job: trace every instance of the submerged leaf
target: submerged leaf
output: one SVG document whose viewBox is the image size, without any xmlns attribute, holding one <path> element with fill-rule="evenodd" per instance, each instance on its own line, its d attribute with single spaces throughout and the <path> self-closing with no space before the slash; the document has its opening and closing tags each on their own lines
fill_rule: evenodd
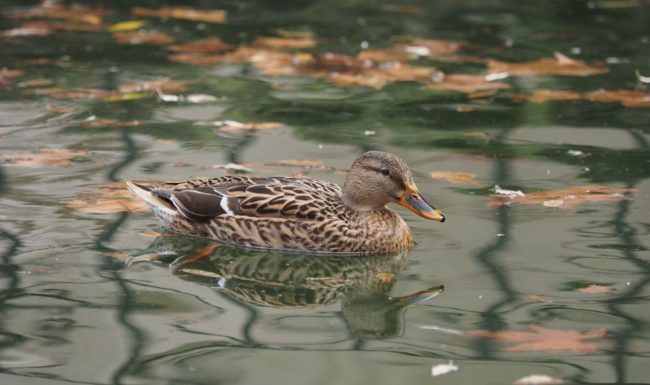
<svg viewBox="0 0 650 385">
<path fill-rule="evenodd" d="M 133 31 L 117 32 L 113 34 L 114 39 L 119 43 L 135 45 L 141 44 L 164 45 L 174 44 L 175 40 L 173 37 L 164 33 L 155 31 L 150 31 L 139 30 Z"/>
<path fill-rule="evenodd" d="M 450 183 L 454 184 L 458 184 L 481 185 L 476 180 L 476 174 L 463 172 L 438 171 L 436 172 L 430 172 L 430 176 L 434 179 L 438 179 L 445 180 Z"/>
<path fill-rule="evenodd" d="M 255 39 L 252 46 L 259 47 L 273 48 L 286 49 L 300 49 L 311 48 L 316 46 L 316 40 L 312 36 L 302 37 L 276 37 L 260 36 Z"/>
<path fill-rule="evenodd" d="M 79 193 L 77 199 L 67 202 L 66 207 L 73 210 L 89 213 L 105 213 L 146 211 L 150 208 L 144 201 L 135 197 L 128 189 L 125 182 L 117 182 L 103 185 L 97 185 L 98 189 Z"/>
<path fill-rule="evenodd" d="M 69 166 L 72 159 L 86 157 L 87 153 L 84 151 L 73 151 L 63 148 L 44 148 L 34 152 L 24 152 L 2 155 L 2 159 L 5 160 L 6 164 L 11 166 L 32 168 L 49 167 L 65 167 Z"/>
<path fill-rule="evenodd" d="M 587 342 L 585 340 L 595 339 L 604 337 L 607 333 L 607 328 L 600 328 L 582 332 L 571 330 L 562 330 L 546 328 L 535 325 L 530 325 L 531 332 L 507 331 L 470 331 L 468 334 L 472 336 L 488 338 L 503 341 L 510 341 L 517 344 L 503 350 L 511 352 L 530 352 L 534 351 L 557 352 L 570 351 L 570 352 L 587 354 L 596 352 L 604 347 L 603 343 Z"/>
</svg>

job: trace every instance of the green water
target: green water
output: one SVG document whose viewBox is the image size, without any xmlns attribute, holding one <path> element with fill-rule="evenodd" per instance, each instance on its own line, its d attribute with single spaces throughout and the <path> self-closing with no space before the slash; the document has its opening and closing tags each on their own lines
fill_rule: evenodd
<svg viewBox="0 0 650 385">
<path fill-rule="evenodd" d="M 280 29 L 313 32 L 319 43 L 303 52 L 355 54 L 365 45 L 372 49 L 415 38 L 466 41 L 461 54 L 507 61 L 530 61 L 560 53 L 610 70 L 605 74 L 582 77 L 546 75 L 505 79 L 512 89 L 481 97 L 429 90 L 424 82 L 395 82 L 380 89 L 341 86 L 302 74 L 281 77 L 265 76 L 252 64 L 233 62 L 204 66 L 170 63 L 164 46 L 116 44 L 109 32 L 57 32 L 46 37 L 29 36 L 0 39 L 0 67 L 25 71 L 20 78 L 0 80 L 0 153 L 4 157 L 51 147 L 86 152 L 66 165 L 21 166 L 6 160 L 0 166 L 0 383 L 9 384 L 508 384 L 531 374 L 547 375 L 572 384 L 650 384 L 649 295 L 650 285 L 650 109 L 581 100 L 538 103 L 517 101 L 513 94 L 529 94 L 538 89 L 590 92 L 601 88 L 644 91 L 634 72 L 650 77 L 650 7 L 643 1 L 454 1 L 425 3 L 300 1 L 270 2 L 239 1 L 143 2 L 140 7 L 187 4 L 199 9 L 225 8 L 229 16 L 225 24 L 129 17 L 130 1 L 94 1 L 113 11 L 103 17 L 107 25 L 127 20 L 146 20 L 146 28 L 166 32 L 180 43 L 216 36 L 234 46 L 248 45 L 258 36 L 277 36 Z M 191 257 L 214 244 L 184 237 L 148 237 L 146 231 L 162 231 L 150 212 L 85 213 L 68 208 L 65 204 L 100 184 L 131 179 L 175 180 L 226 173 L 212 165 L 242 164 L 260 176 L 300 174 L 341 183 L 353 159 L 369 148 L 396 153 L 410 165 L 423 197 L 446 213 L 447 223 L 429 222 L 396 207 L 412 229 L 416 245 L 409 255 L 349 258 L 275 254 L 220 247 L 196 261 Z M 48 78 L 51 88 L 112 90 L 122 84 L 163 78 L 191 81 L 186 90 L 167 94 L 205 94 L 217 98 L 209 103 L 163 102 L 151 94 L 128 101 L 62 100 L 33 93 L 23 82 Z M 489 206 L 493 185 L 526 192 L 593 185 L 634 189 L 622 199 L 583 203 L 571 209 L 538 205 Z M 508 351 L 517 343 L 477 337 L 475 331 L 531 331 L 530 325 L 582 332 L 606 327 L 606 336 L 582 341 L 598 346 L 594 351 Z M 411 63 L 449 73 L 481 74 L 484 63 L 442 62 L 421 58 Z M 281 122 L 279 128 L 223 132 L 210 121 Z M 7 31 L 21 24 L 8 16 L 36 3 L 6 0 L 0 6 L 0 29 Z M 476 180 L 460 185 L 429 177 L 434 170 L 476 173 Z M 135 127 L 87 127 L 98 119 L 141 122 Z M 459 370 L 432 378 L 431 367 L 453 360 Z M 297 158 L 322 162 L 310 167 L 278 165 Z M 600 294 L 579 291 L 592 283 L 606 290 Z M 28 64 L 39 57 L 55 60 L 41 65 Z"/>
</svg>

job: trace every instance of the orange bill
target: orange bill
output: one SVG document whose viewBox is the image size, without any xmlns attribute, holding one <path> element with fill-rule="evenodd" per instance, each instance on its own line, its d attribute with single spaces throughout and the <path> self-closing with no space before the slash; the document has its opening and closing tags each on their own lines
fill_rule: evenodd
<svg viewBox="0 0 650 385">
<path fill-rule="evenodd" d="M 410 183 L 406 183 L 406 190 L 403 196 L 398 202 L 401 205 L 412 211 L 418 215 L 424 218 L 440 222 L 444 222 L 446 218 L 441 211 L 434 208 L 428 203 L 424 199 L 419 193 L 415 184 Z"/>
</svg>

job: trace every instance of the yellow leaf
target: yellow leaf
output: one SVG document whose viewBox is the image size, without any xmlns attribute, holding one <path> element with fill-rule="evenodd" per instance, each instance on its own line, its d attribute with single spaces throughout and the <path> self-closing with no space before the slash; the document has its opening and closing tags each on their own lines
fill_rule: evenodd
<svg viewBox="0 0 650 385">
<path fill-rule="evenodd" d="M 140 20 L 134 20 L 130 21 L 119 22 L 108 27 L 108 31 L 112 32 L 116 32 L 129 31 L 138 29 L 142 27 L 146 24 L 146 21 Z"/>
</svg>

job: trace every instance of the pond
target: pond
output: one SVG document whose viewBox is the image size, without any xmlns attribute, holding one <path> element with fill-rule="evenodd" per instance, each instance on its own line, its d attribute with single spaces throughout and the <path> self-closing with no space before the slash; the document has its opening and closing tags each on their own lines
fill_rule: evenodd
<svg viewBox="0 0 650 385">
<path fill-rule="evenodd" d="M 6 0 L 0 6 L 0 283 L 0 381 L 4 384 L 433 384 L 650 383 L 650 310 L 650 6 L 644 1 L 614 0 L 532 2 L 506 1 L 383 2 L 379 1 L 145 1 L 45 2 Z M 347 257 L 253 251 L 168 232 L 123 186 L 127 179 L 168 181 L 220 175 L 303 176 L 342 184 L 353 160 L 367 149 L 394 152 L 408 163 L 423 196 L 447 215 L 446 223 L 427 221 L 402 208 L 394 207 L 410 226 L 416 244 L 411 252 L 387 256 Z"/>
</svg>

